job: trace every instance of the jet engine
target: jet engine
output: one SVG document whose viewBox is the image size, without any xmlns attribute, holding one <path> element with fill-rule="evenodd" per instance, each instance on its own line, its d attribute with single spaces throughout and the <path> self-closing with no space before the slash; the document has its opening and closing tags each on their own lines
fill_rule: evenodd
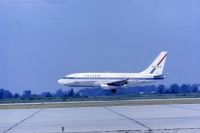
<svg viewBox="0 0 200 133">
<path fill-rule="evenodd" d="M 111 89 L 111 87 L 105 84 L 101 84 L 100 87 L 103 89 Z"/>
<path fill-rule="evenodd" d="M 116 93 L 116 87 L 107 85 L 106 84 L 102 84 L 100 85 L 102 89 L 104 89 L 109 90 L 107 89 L 111 90 L 112 93 Z"/>
</svg>

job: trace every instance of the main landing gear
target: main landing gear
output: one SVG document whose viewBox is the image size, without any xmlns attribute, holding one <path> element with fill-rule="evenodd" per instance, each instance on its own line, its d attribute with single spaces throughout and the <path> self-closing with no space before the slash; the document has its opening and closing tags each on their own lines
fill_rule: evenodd
<svg viewBox="0 0 200 133">
<path fill-rule="evenodd" d="M 111 89 L 112 94 L 113 93 L 116 93 L 116 89 Z"/>
</svg>

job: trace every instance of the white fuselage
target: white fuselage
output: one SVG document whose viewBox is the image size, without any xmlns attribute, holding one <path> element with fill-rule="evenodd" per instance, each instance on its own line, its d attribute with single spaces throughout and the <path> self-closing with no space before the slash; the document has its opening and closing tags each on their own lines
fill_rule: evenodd
<svg viewBox="0 0 200 133">
<path fill-rule="evenodd" d="M 120 86 L 111 86 L 113 85 L 108 86 L 107 84 L 119 81 L 128 80 L 128 83 L 122 86 L 119 87 L 130 87 L 135 86 L 141 84 L 152 82 L 156 81 L 157 80 L 165 78 L 163 77 L 155 77 L 155 75 L 151 74 L 146 75 L 141 73 L 74 73 L 76 74 L 71 74 L 66 76 L 62 79 L 59 79 L 58 82 L 59 84 L 71 87 L 101 87 L 105 89 L 113 88 L 117 88 Z"/>
</svg>

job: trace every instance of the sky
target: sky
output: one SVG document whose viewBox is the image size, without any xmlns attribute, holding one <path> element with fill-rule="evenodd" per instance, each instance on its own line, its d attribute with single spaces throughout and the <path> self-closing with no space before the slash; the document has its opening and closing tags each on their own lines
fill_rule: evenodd
<svg viewBox="0 0 200 133">
<path fill-rule="evenodd" d="M 0 88 L 8 89 L 13 92 L 21 92 L 30 88 L 34 92 L 40 92 L 47 91 L 54 92 L 60 88 L 66 88 L 57 84 L 57 80 L 67 74 L 79 72 L 139 72 L 146 68 L 162 50 L 168 51 L 168 56 L 165 68 L 165 72 L 169 74 L 165 80 L 159 82 L 158 84 L 170 85 L 174 83 L 182 84 L 185 83 L 200 83 L 200 60 L 200 0 L 1 0 L 0 5 Z"/>
</svg>

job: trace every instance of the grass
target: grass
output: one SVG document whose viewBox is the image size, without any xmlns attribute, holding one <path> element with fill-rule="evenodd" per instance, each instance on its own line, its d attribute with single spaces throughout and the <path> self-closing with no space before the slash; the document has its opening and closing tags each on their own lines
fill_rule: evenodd
<svg viewBox="0 0 200 133">
<path fill-rule="evenodd" d="M 125 95 L 121 95 L 103 96 L 97 96 L 83 97 L 65 98 L 52 97 L 52 98 L 39 98 L 37 97 L 27 98 L 19 99 L 21 98 L 4 99 L 0 100 L 0 103 L 30 103 L 47 102 L 62 102 L 79 101 L 107 101 L 124 100 L 130 100 L 147 99 L 163 99 L 180 98 L 200 98 L 200 93 L 180 93 L 176 94 L 137 94 Z"/>
<path fill-rule="evenodd" d="M 80 98 L 76 98 L 60 99 L 62 98 L 40 99 L 34 100 L 26 99 L 20 100 L 22 99 L 7 99 L 0 102 L 2 103 L 25 103 L 23 104 L 16 104 L 6 105 L 0 104 L 0 109 L 20 109 L 41 108 L 58 108 L 79 107 L 97 107 L 118 106 L 124 106 L 145 105 L 150 105 L 171 104 L 200 104 L 200 94 L 198 93 L 189 93 L 185 94 L 161 94 L 141 95 L 129 95 L 123 96 L 125 95 L 117 96 L 106 96 L 96 97 Z M 198 98 L 196 99 L 186 99 L 188 98 Z M 150 100 L 152 99 L 158 99 L 156 100 Z M 55 102 L 61 102 L 59 103 L 53 103 Z M 34 104 L 28 104 L 30 103 L 36 103 Z M 82 101 L 83 102 L 78 102 L 78 101 Z M 173 98 L 178 98 L 176 99 Z"/>
</svg>

